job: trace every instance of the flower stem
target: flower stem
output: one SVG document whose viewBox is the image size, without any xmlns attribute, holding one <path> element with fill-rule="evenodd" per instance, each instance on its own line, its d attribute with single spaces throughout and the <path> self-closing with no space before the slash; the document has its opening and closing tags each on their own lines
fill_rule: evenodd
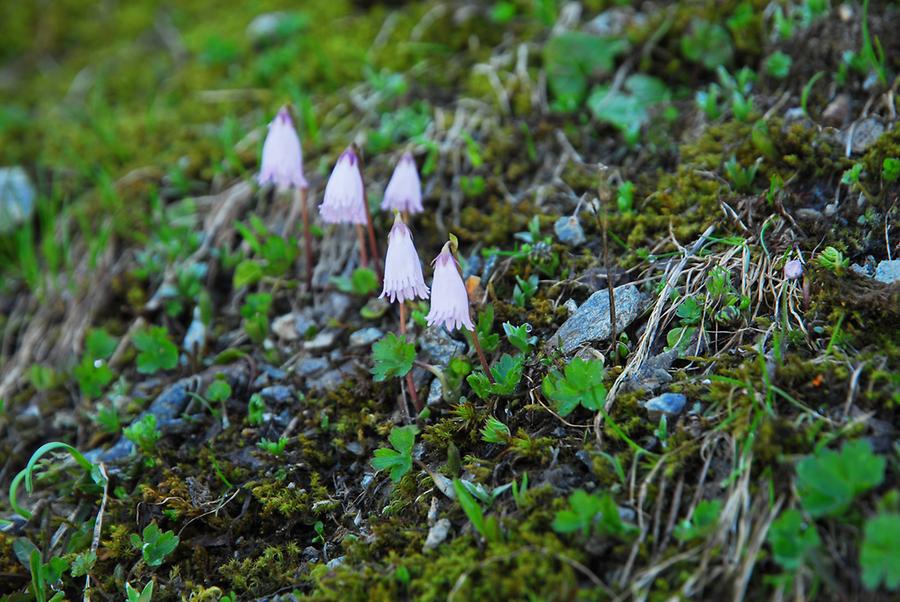
<svg viewBox="0 0 900 602">
<path fill-rule="evenodd" d="M 360 255 L 360 267 L 364 268 L 368 267 L 368 256 L 363 228 L 360 224 L 356 224 L 356 228 L 358 239 L 358 243 Z"/>
<path fill-rule="evenodd" d="M 496 383 L 494 378 L 489 368 L 478 338 L 477 329 L 473 329 L 471 332 L 472 337 L 475 348 L 484 372 L 489 381 L 492 385 Z"/>
<path fill-rule="evenodd" d="M 380 254 L 374 230 L 373 221 L 368 201 L 368 197 L 365 185 L 365 179 L 363 167 L 363 159 L 360 150 L 353 144 L 358 160 L 357 164 L 363 184 L 363 197 L 364 207 L 366 214 L 368 235 L 372 258 L 373 263 L 380 282 L 383 282 L 383 273 L 380 261 Z"/>
<path fill-rule="evenodd" d="M 308 203 L 307 194 L 308 190 L 305 186 L 296 190 L 301 205 L 306 261 L 306 278 L 307 288 L 311 295 L 313 288 L 313 259 L 312 240 L 308 212 Z"/>
<path fill-rule="evenodd" d="M 406 383 L 409 390 L 412 401 L 417 413 L 423 409 L 420 401 L 419 401 L 416 389 L 412 375 L 412 370 L 406 374 Z M 406 315 L 405 302 L 401 301 L 399 305 L 400 317 L 400 325 L 399 329 L 401 335 L 405 340 L 407 331 L 406 324 Z"/>
</svg>

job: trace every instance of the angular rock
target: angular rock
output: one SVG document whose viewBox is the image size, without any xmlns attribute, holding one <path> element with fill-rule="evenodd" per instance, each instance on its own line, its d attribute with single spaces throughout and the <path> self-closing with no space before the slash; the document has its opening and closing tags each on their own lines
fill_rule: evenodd
<svg viewBox="0 0 900 602">
<path fill-rule="evenodd" d="M 466 347 L 465 343 L 457 341 L 450 336 L 443 327 L 435 326 L 427 328 L 419 339 L 419 343 L 426 359 L 432 364 L 445 368 L 449 363 L 452 358 L 463 353 Z"/>
<path fill-rule="evenodd" d="M 6 234 L 11 232 L 22 223 L 29 219 L 33 212 L 36 193 L 33 185 L 26 171 L 22 167 L 17 166 L 13 167 L 0 167 L 0 234 Z"/>
<path fill-rule="evenodd" d="M 427 396 L 426 405 L 431 406 L 439 403 L 442 401 L 443 389 L 440 379 L 434 378 L 430 384 L 429 391 Z"/>
<path fill-rule="evenodd" d="M 650 412 L 665 414 L 669 416 L 676 416 L 682 412 L 687 402 L 686 396 L 682 394 L 668 392 L 648 400 L 642 404 L 644 408 Z"/>
<path fill-rule="evenodd" d="M 275 385 L 273 386 L 265 387 L 260 391 L 260 395 L 267 401 L 278 403 L 286 403 L 294 400 L 293 389 L 287 386 L 281 385 Z"/>
<path fill-rule="evenodd" d="M 285 341 L 292 341 L 299 338 L 300 334 L 297 330 L 296 325 L 297 321 L 294 314 L 292 313 L 276 317 L 272 323 L 272 331 L 281 339 Z"/>
<path fill-rule="evenodd" d="M 571 216 L 561 216 L 554 224 L 554 232 L 561 243 L 573 246 L 579 246 L 585 242 L 585 237 L 583 229 L 577 217 L 573 215 Z"/>
<path fill-rule="evenodd" d="M 611 323 L 609 313 L 609 294 L 606 289 L 596 292 L 576 310 L 549 340 L 547 344 L 548 349 L 558 346 L 567 354 L 573 351 L 581 344 L 602 341 L 609 338 L 611 334 Z M 643 307 L 643 298 L 637 287 L 632 284 L 615 287 L 616 325 L 617 332 L 621 332 L 639 316 Z"/>
<path fill-rule="evenodd" d="M 334 346 L 337 338 L 337 333 L 333 331 L 324 331 L 319 333 L 311 340 L 304 343 L 304 349 L 311 350 L 327 350 Z"/>
<path fill-rule="evenodd" d="M 350 347 L 360 347 L 367 346 L 372 344 L 384 336 L 384 333 L 379 329 L 375 327 L 366 327 L 351 334 L 349 338 L 349 343 Z"/>
<path fill-rule="evenodd" d="M 423 552 L 427 552 L 434 549 L 442 543 L 447 537 L 452 523 L 446 518 L 440 518 L 430 529 L 423 547 Z"/>
<path fill-rule="evenodd" d="M 850 137 L 850 144 L 851 154 L 856 155 L 861 155 L 878 140 L 885 130 L 884 124 L 876 117 L 868 117 L 848 127 L 843 133 L 843 144 L 847 144 L 848 137 Z"/>
<path fill-rule="evenodd" d="M 295 373 L 302 377 L 307 377 L 315 375 L 322 372 L 328 368 L 330 364 L 326 358 L 322 357 L 310 357 L 304 359 L 297 363 L 294 369 Z"/>
<path fill-rule="evenodd" d="M 877 280 L 886 284 L 892 284 L 900 279 L 900 259 L 896 259 L 892 260 L 883 260 L 879 262 L 875 270 L 874 278 Z"/>
</svg>

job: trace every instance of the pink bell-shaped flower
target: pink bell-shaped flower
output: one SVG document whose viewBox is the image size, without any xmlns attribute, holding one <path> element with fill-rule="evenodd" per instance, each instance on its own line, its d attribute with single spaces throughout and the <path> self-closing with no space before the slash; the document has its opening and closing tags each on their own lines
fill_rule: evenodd
<svg viewBox="0 0 900 602">
<path fill-rule="evenodd" d="M 426 319 L 429 326 L 436 324 L 442 325 L 449 330 L 463 327 L 474 332 L 474 325 L 471 318 L 468 294 L 457 263 L 450 249 L 450 245 L 448 241 L 434 261 L 434 271 L 431 296 L 431 307 Z"/>
<path fill-rule="evenodd" d="M 429 295 L 429 289 L 425 284 L 420 260 L 414 244 L 410 230 L 397 213 L 391 230 L 388 236 L 388 245 L 385 262 L 384 277 L 384 286 L 381 298 L 388 296 L 391 302 L 412 300 L 416 298 L 427 299 Z"/>
<path fill-rule="evenodd" d="M 271 123 L 262 150 L 261 165 L 258 181 L 260 185 L 272 184 L 281 189 L 286 189 L 291 187 L 304 188 L 308 185 L 303 173 L 303 161 L 301 144 L 293 123 L 288 107 L 282 107 Z"/>
<path fill-rule="evenodd" d="M 423 212 L 421 184 L 415 161 L 411 153 L 407 152 L 402 156 L 395 169 L 385 191 L 383 200 L 381 204 L 381 209 L 403 211 L 413 214 Z"/>
<path fill-rule="evenodd" d="M 791 280 L 799 279 L 803 273 L 803 266 L 800 260 L 795 259 L 787 262 L 784 267 L 784 275 L 786 279 Z"/>
<path fill-rule="evenodd" d="M 359 167 L 359 159 L 352 147 L 348 147 L 339 158 L 326 185 L 323 202 L 319 206 L 319 211 L 324 223 L 347 223 L 365 225 L 367 221 L 367 215 L 365 205 L 364 186 Z"/>
</svg>

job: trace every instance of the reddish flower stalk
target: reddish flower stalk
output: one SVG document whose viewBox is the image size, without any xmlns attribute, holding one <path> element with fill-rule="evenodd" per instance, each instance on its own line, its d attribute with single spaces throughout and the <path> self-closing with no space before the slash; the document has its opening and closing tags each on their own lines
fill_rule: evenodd
<svg viewBox="0 0 900 602">
<path fill-rule="evenodd" d="M 417 298 L 428 299 L 429 289 L 425 284 L 420 260 L 414 244 L 410 230 L 401 219 L 399 213 L 395 213 L 394 224 L 388 236 L 388 246 L 385 261 L 385 268 L 381 298 L 388 297 L 391 302 L 400 302 L 400 333 L 405 339 L 406 331 L 406 314 L 405 301 Z M 411 372 L 406 374 L 406 383 L 417 411 L 421 411 L 422 407 L 417 394 Z"/>
<path fill-rule="evenodd" d="M 271 123 L 263 146 L 260 171 L 258 181 L 260 185 L 272 184 L 279 190 L 295 188 L 297 200 L 301 206 L 304 226 L 304 234 L 306 261 L 306 278 L 308 290 L 312 291 L 313 253 L 307 206 L 307 198 L 308 184 L 303 173 L 303 160 L 301 143 L 294 127 L 289 108 L 286 106 L 281 108 Z M 289 234 L 287 227 L 285 234 Z"/>
<path fill-rule="evenodd" d="M 462 327 L 471 332 L 474 345 L 485 374 L 491 383 L 495 383 L 479 341 L 476 328 L 472 321 L 468 293 L 462 278 L 460 266 L 451 249 L 451 243 L 447 242 L 433 262 L 434 266 L 430 309 L 426 319 L 429 326 L 439 324 L 451 331 Z"/>
</svg>

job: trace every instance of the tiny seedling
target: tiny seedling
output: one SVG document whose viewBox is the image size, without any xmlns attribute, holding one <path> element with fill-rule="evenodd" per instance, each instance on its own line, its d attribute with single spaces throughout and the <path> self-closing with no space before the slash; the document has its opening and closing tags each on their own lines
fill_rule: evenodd
<svg viewBox="0 0 900 602">
<path fill-rule="evenodd" d="M 489 542 L 495 543 L 501 541 L 502 536 L 499 524 L 495 516 L 485 517 L 482 509 L 463 482 L 458 479 L 453 479 L 453 486 L 456 498 L 471 523 L 475 529 L 483 538 Z"/>
<path fill-rule="evenodd" d="M 414 425 L 392 428 L 388 438 L 393 448 L 380 448 L 374 452 L 374 457 L 371 462 L 372 466 L 377 470 L 389 470 L 391 481 L 398 482 L 412 469 L 412 453 L 418 428 Z"/>
<path fill-rule="evenodd" d="M 519 326 L 514 326 L 508 322 L 503 322 L 503 329 L 510 344 L 511 344 L 524 354 L 528 353 L 538 340 L 536 336 L 529 336 L 532 328 L 528 322 Z"/>
<path fill-rule="evenodd" d="M 156 452 L 156 445 L 161 436 L 161 432 L 157 429 L 157 420 L 155 415 L 148 413 L 124 429 L 123 434 L 129 440 L 146 456 L 153 456 Z"/>
<path fill-rule="evenodd" d="M 219 378 L 217 378 L 208 386 L 205 392 L 205 397 L 211 402 L 225 402 L 232 396 L 232 388 L 226 380 Z"/>
<path fill-rule="evenodd" d="M 538 289 L 539 280 L 536 275 L 531 275 L 526 281 L 516 274 L 516 284 L 513 291 L 513 303 L 519 307 L 525 307 L 527 303 L 536 293 Z"/>
<path fill-rule="evenodd" d="M 161 370 L 170 370 L 176 367 L 178 360 L 178 348 L 171 340 L 167 328 L 160 326 L 153 326 L 135 333 L 131 341 L 139 352 L 137 359 L 137 371 L 143 374 L 153 374 Z"/>
<path fill-rule="evenodd" d="M 495 417 L 491 416 L 487 420 L 481 432 L 483 441 L 496 444 L 505 444 L 509 442 L 511 435 L 509 427 Z"/>
<path fill-rule="evenodd" d="M 482 310 L 478 312 L 478 318 L 476 324 L 476 333 L 480 343 L 484 352 L 489 353 L 495 351 L 499 345 L 500 341 L 499 334 L 493 333 L 494 313 L 494 309 L 492 304 L 486 304 Z M 467 333 L 467 338 L 470 344 L 470 349 L 475 347 L 471 334 Z"/>
<path fill-rule="evenodd" d="M 151 602 L 154 586 L 154 582 L 150 580 L 140 592 L 127 582 L 125 587 L 126 591 L 127 602 Z"/>
<path fill-rule="evenodd" d="M 759 161 L 755 162 L 750 166 L 745 168 L 733 157 L 723 165 L 727 175 L 735 190 L 739 192 L 750 192 L 758 170 Z"/>
<path fill-rule="evenodd" d="M 890 157 L 883 160 L 882 169 L 882 176 L 885 183 L 893 183 L 900 179 L 900 159 Z"/>
<path fill-rule="evenodd" d="M 25 468 L 14 477 L 10 484 L 8 497 L 11 509 L 24 518 L 29 520 L 33 517 L 30 512 L 18 504 L 17 496 L 19 487 L 24 479 L 27 494 L 31 494 L 34 489 L 33 478 L 35 470 L 40 459 L 45 455 L 56 450 L 62 450 L 68 453 L 72 458 L 91 478 L 94 483 L 98 485 L 105 483 L 106 478 L 99 467 L 91 462 L 78 450 L 70 445 L 60 442 L 49 442 L 36 450 L 32 455 Z"/>
<path fill-rule="evenodd" d="M 265 403 L 262 397 L 259 393 L 255 393 L 249 398 L 248 406 L 247 419 L 250 425 L 257 426 L 261 424 L 263 419 L 263 415 L 266 409 Z"/>
<path fill-rule="evenodd" d="M 635 186 L 633 182 L 629 181 L 625 181 L 617 188 L 617 196 L 616 198 L 618 210 L 625 215 L 633 213 L 634 190 Z"/>
<path fill-rule="evenodd" d="M 491 366 L 490 370 L 495 382 L 492 383 L 482 371 L 470 373 L 465 380 L 480 399 L 486 399 L 493 395 L 505 396 L 513 394 L 521 380 L 524 363 L 524 355 L 518 355 L 514 357 L 508 354 L 503 354 L 498 362 Z"/>
<path fill-rule="evenodd" d="M 97 556 L 95 552 L 91 550 L 87 550 L 76 555 L 72 563 L 70 572 L 73 577 L 80 577 L 88 575 L 92 571 L 97 559 Z"/>
<path fill-rule="evenodd" d="M 843 253 L 834 247 L 828 246 L 816 257 L 816 262 L 819 266 L 828 270 L 839 276 L 846 270 L 849 265 L 849 260 L 844 257 Z"/>
<path fill-rule="evenodd" d="M 777 79 L 784 79 L 788 76 L 792 64 L 792 60 L 790 56 L 780 51 L 776 51 L 766 59 L 765 64 L 766 73 L 771 76 Z"/>
<path fill-rule="evenodd" d="M 517 508 L 521 510 L 527 504 L 528 480 L 528 476 L 527 472 L 523 472 L 521 484 L 514 479 L 511 484 L 512 496 Z"/>
<path fill-rule="evenodd" d="M 331 281 L 339 291 L 364 297 L 369 295 L 377 289 L 379 285 L 377 276 L 374 270 L 367 268 L 356 268 L 353 272 L 350 277 L 342 276 L 331 277 Z"/>
<path fill-rule="evenodd" d="M 162 532 L 155 522 L 147 525 L 144 529 L 141 536 L 134 534 L 131 535 L 130 540 L 133 548 L 141 551 L 142 557 L 145 563 L 151 567 L 156 567 L 161 565 L 165 560 L 176 548 L 179 542 L 179 537 L 175 535 L 173 531 Z"/>
<path fill-rule="evenodd" d="M 774 560 L 787 571 L 794 571 L 800 568 L 809 557 L 820 547 L 821 541 L 814 524 L 808 524 L 797 509 L 787 509 L 772 523 L 767 537 L 772 550 Z"/>
<path fill-rule="evenodd" d="M 286 437 L 281 437 L 276 441 L 272 441 L 266 438 L 262 438 L 257 444 L 259 448 L 274 456 L 282 456 L 285 450 L 288 440 Z"/>
<path fill-rule="evenodd" d="M 272 304 L 272 295 L 269 293 L 255 293 L 247 295 L 245 300 L 240 309 L 240 313 L 243 319 L 242 324 L 244 330 L 248 337 L 255 343 L 260 344 L 265 340 L 269 333 L 269 315 Z"/>
<path fill-rule="evenodd" d="M 690 518 L 682 520 L 675 528 L 674 533 L 675 537 L 680 541 L 684 542 L 702 538 L 710 534 L 714 529 L 718 521 L 721 512 L 722 504 L 721 500 L 703 500 L 698 504 Z"/>
<path fill-rule="evenodd" d="M 593 533 L 610 535 L 621 538 L 625 538 L 636 531 L 637 527 L 622 520 L 619 510 L 612 497 L 608 494 L 598 496 L 577 488 L 568 498 L 568 508 L 557 512 L 552 524 L 553 529 L 559 533 L 570 533 L 579 532 L 586 537 Z"/>
<path fill-rule="evenodd" d="M 412 368 L 416 357 L 415 345 L 407 341 L 405 336 L 398 336 L 393 333 L 389 333 L 384 337 L 372 345 L 373 365 L 371 372 L 378 383 L 390 378 L 406 376 Z"/>
<path fill-rule="evenodd" d="M 562 374 L 558 369 L 554 369 L 544 377 L 542 384 L 543 393 L 549 398 L 555 402 L 555 409 L 563 417 L 567 416 L 580 405 L 588 410 L 597 411 L 601 408 L 606 398 L 606 389 L 603 382 L 604 370 L 602 362 L 595 360 L 587 361 L 577 357 L 567 364 Z"/>
</svg>

